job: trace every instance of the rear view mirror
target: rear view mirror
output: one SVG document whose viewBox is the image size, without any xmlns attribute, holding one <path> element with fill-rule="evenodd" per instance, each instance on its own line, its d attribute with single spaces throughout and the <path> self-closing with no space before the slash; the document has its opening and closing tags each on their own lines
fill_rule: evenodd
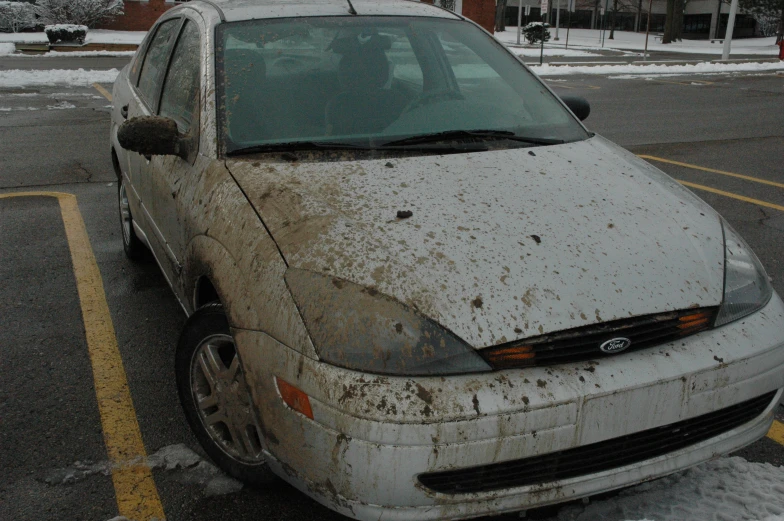
<svg viewBox="0 0 784 521">
<path fill-rule="evenodd" d="M 155 155 L 175 155 L 185 159 L 187 155 L 187 142 L 179 133 L 177 125 L 173 119 L 154 116 L 143 116 L 133 118 L 125 122 L 119 127 L 117 136 L 119 143 L 123 148 L 148 157 Z"/>
<path fill-rule="evenodd" d="M 561 99 L 580 121 L 584 121 L 590 114 L 591 110 L 590 105 L 586 99 L 576 96 L 562 96 Z"/>
</svg>

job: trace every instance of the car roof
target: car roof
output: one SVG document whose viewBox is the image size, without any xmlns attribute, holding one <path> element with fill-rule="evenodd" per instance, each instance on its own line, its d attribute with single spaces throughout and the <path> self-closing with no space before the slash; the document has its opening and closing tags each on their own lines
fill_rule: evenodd
<svg viewBox="0 0 784 521">
<path fill-rule="evenodd" d="M 222 11 L 224 20 L 230 22 L 253 19 L 319 16 L 350 16 L 348 0 L 205 0 L 205 2 L 218 8 Z M 428 4 L 410 0 L 351 0 L 357 15 L 434 17 L 458 19 L 462 18 L 449 11 Z"/>
</svg>

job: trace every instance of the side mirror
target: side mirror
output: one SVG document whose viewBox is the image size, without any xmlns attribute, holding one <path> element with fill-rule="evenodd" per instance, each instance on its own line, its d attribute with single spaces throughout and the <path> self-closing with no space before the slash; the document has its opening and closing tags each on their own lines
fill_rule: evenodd
<svg viewBox="0 0 784 521">
<path fill-rule="evenodd" d="M 145 156 L 162 155 L 174 155 L 186 159 L 188 155 L 187 150 L 187 140 L 179 133 L 176 122 L 169 118 L 153 116 L 143 116 L 133 118 L 125 122 L 119 127 L 117 136 L 119 143 L 123 148 Z"/>
<path fill-rule="evenodd" d="M 591 110 L 590 105 L 586 99 L 576 96 L 562 96 L 561 99 L 580 121 L 584 121 L 590 114 Z"/>
</svg>

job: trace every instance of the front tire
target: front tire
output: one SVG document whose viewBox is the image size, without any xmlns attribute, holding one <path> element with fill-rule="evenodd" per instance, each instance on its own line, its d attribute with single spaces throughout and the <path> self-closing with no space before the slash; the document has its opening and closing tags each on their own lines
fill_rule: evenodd
<svg viewBox="0 0 784 521">
<path fill-rule="evenodd" d="M 118 203 L 124 253 L 129 259 L 137 262 L 146 259 L 147 255 L 147 251 L 145 246 L 136 234 L 133 225 L 133 220 L 127 195 L 127 191 L 124 180 L 121 176 L 118 183 Z"/>
<path fill-rule="evenodd" d="M 180 400 L 188 422 L 197 439 L 210 458 L 229 475 L 244 482 L 259 486 L 268 485 L 276 480 L 263 455 L 261 442 L 262 434 L 254 413 L 254 408 L 236 347 L 222 306 L 218 303 L 210 303 L 198 309 L 186 322 L 177 349 L 175 363 L 176 378 Z"/>
</svg>

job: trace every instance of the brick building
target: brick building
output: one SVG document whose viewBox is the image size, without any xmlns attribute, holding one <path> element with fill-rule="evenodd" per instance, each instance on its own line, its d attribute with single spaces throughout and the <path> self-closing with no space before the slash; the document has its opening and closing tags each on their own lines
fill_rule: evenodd
<svg viewBox="0 0 784 521">
<path fill-rule="evenodd" d="M 102 24 L 98 27 L 104 29 L 131 31 L 147 31 L 153 24 L 165 11 L 181 2 L 180 0 L 124 0 L 124 15 L 118 17 L 111 22 Z"/>
<path fill-rule="evenodd" d="M 170 8 L 186 0 L 124 0 L 125 14 L 118 17 L 112 22 L 101 25 L 100 28 L 107 29 L 133 31 L 147 31 L 161 14 Z M 489 31 L 493 32 L 495 11 L 495 0 L 422 0 L 449 8 L 477 22 Z"/>
</svg>

